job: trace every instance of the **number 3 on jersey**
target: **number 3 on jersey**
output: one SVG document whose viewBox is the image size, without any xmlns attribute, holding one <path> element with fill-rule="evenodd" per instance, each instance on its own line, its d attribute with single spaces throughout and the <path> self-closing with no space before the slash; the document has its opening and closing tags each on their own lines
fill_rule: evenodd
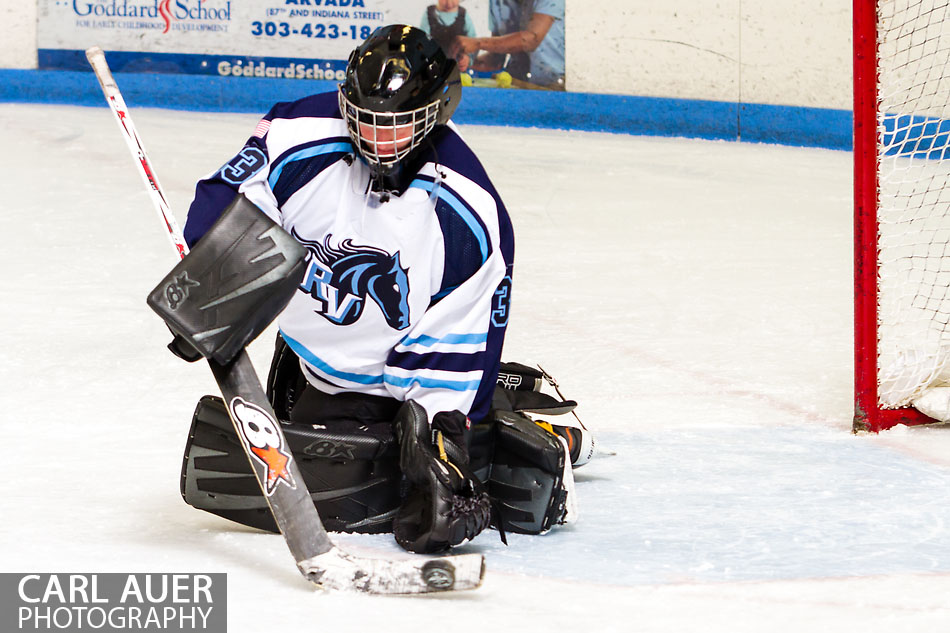
<svg viewBox="0 0 950 633">
<path fill-rule="evenodd" d="M 494 326 L 502 328 L 507 326 L 509 312 L 510 296 L 512 281 L 510 276 L 505 276 L 499 284 L 494 294 L 491 320 Z"/>
<path fill-rule="evenodd" d="M 246 146 L 239 153 L 220 169 L 219 173 L 222 179 L 233 185 L 239 185 L 255 174 L 267 164 L 267 159 L 265 153 L 259 148 L 252 146 Z"/>
</svg>

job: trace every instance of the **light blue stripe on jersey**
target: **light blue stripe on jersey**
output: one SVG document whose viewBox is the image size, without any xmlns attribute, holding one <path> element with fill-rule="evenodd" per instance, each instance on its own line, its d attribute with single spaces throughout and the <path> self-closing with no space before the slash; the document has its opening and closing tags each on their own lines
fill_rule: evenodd
<svg viewBox="0 0 950 633">
<path fill-rule="evenodd" d="M 481 383 L 481 380 L 459 381 L 451 381 L 434 379 L 420 376 L 416 376 L 409 378 L 403 378 L 390 375 L 384 375 L 384 383 L 404 388 L 408 388 L 414 383 L 424 388 L 431 389 L 442 389 L 454 391 L 473 391 L 478 389 Z"/>
<path fill-rule="evenodd" d="M 289 336 L 282 330 L 279 331 L 290 348 L 302 359 L 312 366 L 335 378 L 340 378 L 350 382 L 368 385 L 375 384 L 383 384 L 383 375 L 372 375 L 341 371 L 333 367 L 312 352 L 299 342 Z"/>
<path fill-rule="evenodd" d="M 488 259 L 488 238 L 481 226 L 472 213 L 453 193 L 440 186 L 437 193 L 438 197 L 447 203 L 462 219 L 472 232 L 478 242 L 483 262 Z M 417 179 L 410 184 L 410 188 L 419 188 L 431 193 L 437 187 L 436 183 L 427 180 Z"/>
<path fill-rule="evenodd" d="M 281 330 L 281 334 L 288 346 L 302 359 L 309 364 L 332 377 L 364 385 L 387 384 L 403 388 L 408 388 L 414 383 L 424 388 L 433 389 L 442 389 L 456 391 L 470 391 L 478 389 L 481 380 L 456 381 L 435 379 L 419 376 L 405 378 L 389 375 L 382 375 L 360 374 L 338 370 L 317 356 L 311 351 Z"/>
<path fill-rule="evenodd" d="M 487 342 L 488 334 L 449 334 L 443 337 L 439 338 L 424 335 L 411 339 L 406 337 L 398 344 L 403 346 L 420 345 L 426 347 L 430 347 L 437 344 L 445 344 L 449 345 L 453 344 L 460 345 L 481 344 Z"/>
<path fill-rule="evenodd" d="M 292 162 L 302 160 L 324 154 L 337 152 L 346 153 L 352 151 L 352 145 L 349 143 L 331 143 L 306 148 L 296 152 L 288 156 L 277 165 L 271 172 L 268 178 L 268 182 L 272 190 L 276 185 L 284 166 Z"/>
</svg>

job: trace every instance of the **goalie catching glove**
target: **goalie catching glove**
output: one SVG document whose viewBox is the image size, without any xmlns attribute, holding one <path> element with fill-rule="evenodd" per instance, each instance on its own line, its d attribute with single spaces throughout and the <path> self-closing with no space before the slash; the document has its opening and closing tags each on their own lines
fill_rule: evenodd
<svg viewBox="0 0 950 633">
<path fill-rule="evenodd" d="M 400 446 L 400 467 L 410 486 L 393 523 L 395 540 L 404 548 L 415 553 L 434 553 L 465 543 L 488 527 L 492 520 L 491 504 L 485 487 L 469 469 L 464 439 L 468 424 L 468 418 L 459 411 L 441 412 L 435 415 L 430 429 L 425 410 L 417 403 L 411 400 L 404 403 L 396 417 L 395 430 Z"/>
</svg>

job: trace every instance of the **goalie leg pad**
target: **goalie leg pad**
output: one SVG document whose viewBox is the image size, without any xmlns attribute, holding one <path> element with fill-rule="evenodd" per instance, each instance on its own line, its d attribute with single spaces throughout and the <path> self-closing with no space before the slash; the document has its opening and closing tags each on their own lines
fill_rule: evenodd
<svg viewBox="0 0 950 633">
<path fill-rule="evenodd" d="M 527 534 L 543 534 L 556 525 L 571 522 L 576 518 L 576 498 L 570 457 L 565 440 L 543 429 L 532 420 L 521 414 L 496 410 L 496 427 L 495 448 L 489 483 L 489 493 L 497 508 L 504 531 Z"/>
<path fill-rule="evenodd" d="M 172 270 L 148 296 L 147 303 L 166 323 L 175 335 L 173 351 L 184 357 L 201 355 L 223 365 L 231 361 L 244 347 L 267 327 L 289 302 L 301 281 L 306 263 L 307 250 L 244 196 L 238 195 L 197 245 Z"/>
<path fill-rule="evenodd" d="M 282 428 L 313 500 L 328 531 L 379 533 L 392 531 L 392 521 L 400 502 L 400 487 L 399 453 L 390 424 L 353 424 L 337 423 L 329 426 L 282 423 Z M 277 528 L 220 397 L 204 396 L 196 407 L 182 465 L 181 495 L 189 505 L 248 526 L 276 532 Z"/>
</svg>

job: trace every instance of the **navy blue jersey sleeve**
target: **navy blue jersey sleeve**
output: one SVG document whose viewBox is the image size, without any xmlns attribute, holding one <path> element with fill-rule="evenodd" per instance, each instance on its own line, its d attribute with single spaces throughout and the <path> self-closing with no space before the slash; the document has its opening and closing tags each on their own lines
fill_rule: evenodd
<svg viewBox="0 0 950 633">
<path fill-rule="evenodd" d="M 262 137 L 252 136 L 236 155 L 215 172 L 197 183 L 194 200 L 190 206 L 184 230 L 184 237 L 189 247 L 193 247 L 210 228 L 239 192 L 241 184 L 266 167 L 268 163 L 267 147 Z"/>
<path fill-rule="evenodd" d="M 253 134 L 238 153 L 215 172 L 197 183 L 194 200 L 190 206 L 184 232 L 186 243 L 191 247 L 206 233 L 233 199 L 248 183 L 257 182 L 270 187 L 269 179 L 272 160 L 281 169 L 285 168 L 287 150 L 279 157 L 271 157 L 268 142 L 271 126 L 281 121 L 303 118 L 340 118 L 336 92 L 308 96 L 295 102 L 283 102 L 275 104 L 259 123 Z M 275 199 L 276 204 L 282 204 L 289 195 L 285 195 Z M 332 139 L 343 145 L 348 144 L 348 139 Z M 311 141 L 310 145 L 320 145 L 326 141 Z M 265 202 L 259 196 L 255 203 L 261 204 Z M 292 169 L 285 169 L 288 174 L 292 173 Z"/>
</svg>

